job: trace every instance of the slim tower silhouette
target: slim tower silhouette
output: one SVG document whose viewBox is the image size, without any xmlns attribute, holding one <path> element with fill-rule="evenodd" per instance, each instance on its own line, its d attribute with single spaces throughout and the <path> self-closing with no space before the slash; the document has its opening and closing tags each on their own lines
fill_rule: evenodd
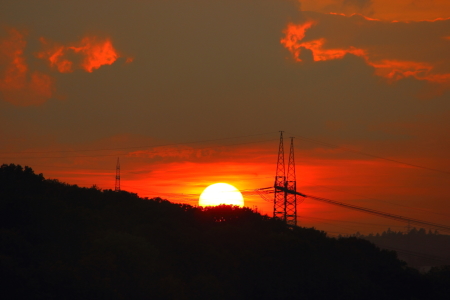
<svg viewBox="0 0 450 300">
<path fill-rule="evenodd" d="M 291 137 L 290 151 L 289 158 L 287 176 L 285 184 L 286 189 L 285 193 L 286 193 L 286 202 L 285 206 L 286 208 L 286 220 L 285 218 L 287 224 L 297 226 L 297 201 L 296 194 L 296 178 L 295 167 L 294 152 L 294 148 L 293 137 Z"/>
<path fill-rule="evenodd" d="M 277 166 L 274 185 L 274 209 L 273 216 L 282 220 L 289 225 L 297 225 L 297 210 L 296 179 L 293 138 L 291 138 L 288 166 L 287 175 L 285 170 L 284 155 L 283 132 L 282 130 L 280 133 L 280 142 L 279 146 Z"/>
<path fill-rule="evenodd" d="M 274 206 L 273 217 L 281 219 L 286 221 L 286 198 L 285 185 L 286 179 L 285 172 L 284 155 L 283 132 L 284 131 L 280 131 L 280 141 L 278 155 L 277 166 L 274 185 Z"/>
<path fill-rule="evenodd" d="M 115 186 L 115 190 L 116 192 L 120 191 L 120 166 L 119 157 L 117 158 L 116 171 Z"/>
</svg>

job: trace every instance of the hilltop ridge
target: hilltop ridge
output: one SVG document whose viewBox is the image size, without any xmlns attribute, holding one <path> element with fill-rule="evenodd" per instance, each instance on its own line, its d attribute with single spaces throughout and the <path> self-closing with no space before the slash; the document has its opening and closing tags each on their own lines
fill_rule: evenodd
<svg viewBox="0 0 450 300">
<path fill-rule="evenodd" d="M 435 268 L 426 274 L 421 274 L 398 259 L 394 251 L 381 250 L 369 241 L 353 237 L 335 239 L 327 237 L 325 232 L 313 228 L 289 227 L 280 221 L 245 208 L 226 206 L 204 208 L 172 203 L 160 198 L 146 199 L 125 191 L 100 190 L 96 187 L 84 188 L 44 178 L 43 174 L 35 174 L 31 168 L 11 164 L 0 166 L 0 261 L 3 291 L 14 299 L 261 299 L 404 299 L 445 299 L 450 287 L 450 267 Z"/>
</svg>

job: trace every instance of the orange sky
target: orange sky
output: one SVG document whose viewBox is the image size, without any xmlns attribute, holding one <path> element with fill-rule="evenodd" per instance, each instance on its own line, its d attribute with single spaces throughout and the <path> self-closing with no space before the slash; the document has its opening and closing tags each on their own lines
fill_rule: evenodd
<svg viewBox="0 0 450 300">
<path fill-rule="evenodd" d="M 243 192 L 246 205 L 268 215 L 272 214 L 272 203 L 265 201 L 254 193 L 254 189 L 273 186 L 278 147 L 277 132 L 258 137 L 252 144 L 240 143 L 239 138 L 220 143 L 213 142 L 159 147 L 142 147 L 146 150 L 128 150 L 76 151 L 83 149 L 104 149 L 125 148 L 143 141 L 142 137 L 118 136 L 98 143 L 70 148 L 50 146 L 45 148 L 29 150 L 28 158 L 20 158 L 25 155 L 11 155 L 19 158 L 10 160 L 34 166 L 35 172 L 43 172 L 47 178 L 56 178 L 62 181 L 89 187 L 95 184 L 100 188 L 113 189 L 114 185 L 116 157 L 120 157 L 122 189 L 137 193 L 143 197 L 161 197 L 175 202 L 196 205 L 200 194 L 209 184 L 224 182 L 234 185 Z M 301 138 L 296 140 L 296 166 L 298 190 L 308 195 L 323 197 L 356 205 L 446 224 L 449 208 L 447 198 L 449 175 L 372 158 L 340 149 L 309 143 Z M 304 226 L 313 226 L 332 232 L 346 233 L 379 231 L 390 227 L 403 230 L 404 224 L 306 199 L 298 206 L 299 222 Z M 411 153 L 411 157 L 389 157 L 439 169 L 441 163 L 450 164 L 444 153 L 432 160 Z M 353 145 L 351 149 L 358 151 L 363 150 L 364 146 L 357 147 Z M 147 146 L 155 143 L 147 140 Z M 272 193 L 267 198 L 273 199 Z"/>
<path fill-rule="evenodd" d="M 0 162 L 28 165 L 46 177 L 86 187 L 114 188 L 116 158 L 120 156 L 122 188 L 146 197 L 159 197 L 195 205 L 199 194 L 208 185 L 217 182 L 231 183 L 244 192 L 246 204 L 266 214 L 272 215 L 272 204 L 253 194 L 252 189 L 273 186 L 278 146 L 278 130 L 286 130 L 285 137 L 296 136 L 297 186 L 304 193 L 407 216 L 450 225 L 449 187 L 450 111 L 450 2 L 442 0 L 419 1 L 415 0 L 329 0 L 193 1 L 171 0 L 139 1 L 97 0 L 95 9 L 87 2 L 35 1 L 25 6 L 18 1 L 5 0 L 0 18 Z M 332 234 L 381 231 L 388 228 L 403 229 L 403 224 L 305 199 L 299 206 L 300 224 L 326 230 Z M 424 167 L 418 168 L 361 154 L 357 151 Z"/>
</svg>

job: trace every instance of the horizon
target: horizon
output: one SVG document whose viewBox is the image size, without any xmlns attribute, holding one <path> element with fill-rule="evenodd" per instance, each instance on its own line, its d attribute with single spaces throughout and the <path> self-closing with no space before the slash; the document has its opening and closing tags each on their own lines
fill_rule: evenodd
<svg viewBox="0 0 450 300">
<path fill-rule="evenodd" d="M 446 226 L 446 224 L 440 224 L 433 221 L 422 219 L 415 219 L 411 218 L 411 223 L 399 220 L 387 220 L 382 216 L 378 215 L 377 218 L 385 221 L 385 223 L 396 224 L 403 224 L 398 226 L 384 225 L 388 227 L 382 228 L 382 221 L 378 224 L 341 220 L 325 219 L 317 217 L 297 216 L 298 223 L 297 226 L 325 231 L 329 237 L 348 236 L 353 236 L 356 234 L 367 235 L 376 235 L 387 231 L 400 232 L 406 234 L 411 230 L 418 229 L 424 229 L 428 232 L 438 233 L 444 235 L 450 235 L 434 226 L 430 224 Z M 138 192 L 120 188 L 119 191 L 123 191 L 136 194 L 140 198 L 144 200 L 150 200 L 160 198 L 175 204 L 187 204 L 194 207 L 201 207 L 199 202 L 201 194 L 186 194 L 166 193 L 167 197 L 159 195 L 148 196 L 144 196 Z M 308 226 L 301 223 L 306 219 L 310 219 L 321 225 L 323 221 L 326 224 L 331 224 L 328 222 L 334 222 L 332 226 L 336 226 L 350 229 L 351 224 L 368 225 L 372 228 L 379 228 L 378 231 L 362 230 L 359 228 L 352 232 L 328 231 L 325 226 L 318 228 L 315 226 Z M 264 197 L 260 195 L 254 190 L 243 190 L 241 192 L 244 198 L 251 196 L 259 198 L 259 200 L 264 199 L 266 206 L 270 204 L 273 208 L 273 191 Z M 244 203 L 244 207 L 249 208 L 258 213 L 272 217 L 274 213 L 262 211 L 255 204 L 252 208 Z M 74 185 L 83 188 L 95 188 L 99 190 L 105 190 L 114 191 L 114 188 L 103 188 L 95 184 L 84 186 Z M 44 173 L 35 172 L 35 174 L 42 174 L 45 179 L 52 180 L 56 179 L 60 182 L 67 184 L 72 184 L 55 178 L 46 178 Z M 299 200 L 298 209 L 301 209 L 301 205 L 304 199 L 298 197 Z M 306 199 L 315 202 L 314 196 L 308 195 Z M 357 213 L 367 217 L 368 215 L 363 211 L 358 210 Z M 224 205 L 233 205 L 231 204 L 222 203 L 211 206 Z M 381 214 L 385 213 L 390 214 L 390 211 L 380 211 Z M 415 224 L 415 221 L 423 222 L 426 224 Z M 369 209 L 371 208 L 358 206 L 364 209 Z M 176 202 L 177 197 L 182 200 Z M 327 206 L 336 207 L 336 206 L 328 204 Z M 31 166 L 22 166 L 28 167 L 34 170 Z M 347 202 L 342 204 L 351 204 Z M 426 223 L 430 223 L 428 227 Z M 402 217 L 409 218 L 403 215 Z M 119 183 L 120 185 L 120 176 Z"/>
</svg>

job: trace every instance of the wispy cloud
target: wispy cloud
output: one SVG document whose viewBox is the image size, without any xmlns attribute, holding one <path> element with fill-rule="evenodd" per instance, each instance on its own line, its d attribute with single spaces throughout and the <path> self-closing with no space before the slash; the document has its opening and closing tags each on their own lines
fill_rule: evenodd
<svg viewBox="0 0 450 300">
<path fill-rule="evenodd" d="M 24 51 L 26 44 L 24 33 L 14 28 L 7 29 L 8 36 L 0 41 L 0 91 L 6 101 L 18 106 L 39 105 L 51 98 L 54 90 L 54 80 L 49 76 L 38 71 L 31 71 L 25 58 Z"/>
</svg>

